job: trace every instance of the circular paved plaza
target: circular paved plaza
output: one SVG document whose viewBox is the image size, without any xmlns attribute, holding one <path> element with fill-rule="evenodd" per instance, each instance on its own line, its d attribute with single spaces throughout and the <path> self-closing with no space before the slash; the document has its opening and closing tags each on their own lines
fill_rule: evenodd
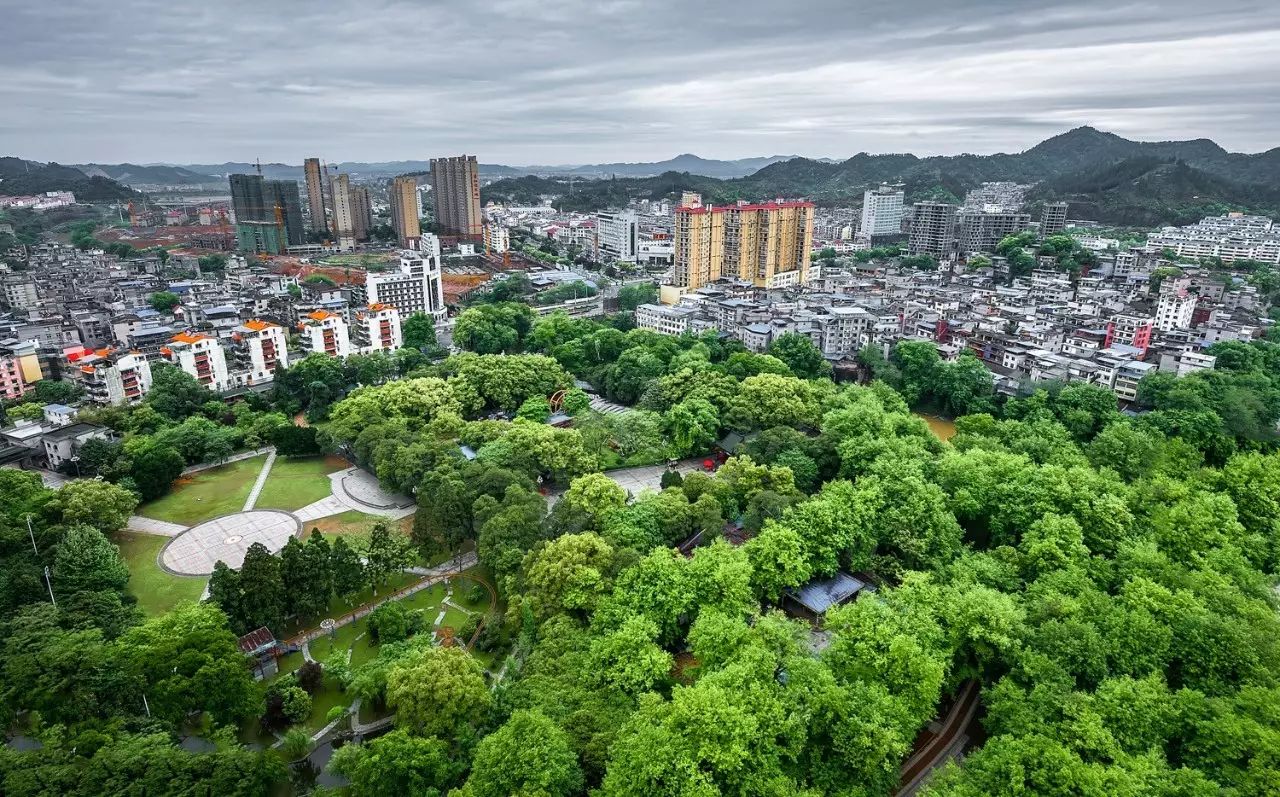
<svg viewBox="0 0 1280 797">
<path fill-rule="evenodd" d="M 255 510 L 219 517 L 196 525 L 176 536 L 161 550 L 160 563 L 167 571 L 182 575 L 204 576 L 211 574 L 217 561 L 221 561 L 233 569 L 240 569 L 245 553 L 252 543 L 260 543 L 273 553 L 277 552 L 301 529 L 298 520 L 287 512 L 267 510 Z"/>
</svg>

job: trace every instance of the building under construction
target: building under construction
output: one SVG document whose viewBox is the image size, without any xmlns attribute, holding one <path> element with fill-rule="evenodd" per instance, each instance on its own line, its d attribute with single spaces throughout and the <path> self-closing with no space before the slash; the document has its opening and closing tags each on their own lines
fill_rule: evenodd
<svg viewBox="0 0 1280 797">
<path fill-rule="evenodd" d="M 300 195 L 297 182 L 287 180 L 266 180 L 260 175 L 233 174 L 229 179 L 236 233 L 237 248 L 242 251 L 259 253 L 282 254 L 290 246 L 304 244 L 306 239 Z"/>
</svg>

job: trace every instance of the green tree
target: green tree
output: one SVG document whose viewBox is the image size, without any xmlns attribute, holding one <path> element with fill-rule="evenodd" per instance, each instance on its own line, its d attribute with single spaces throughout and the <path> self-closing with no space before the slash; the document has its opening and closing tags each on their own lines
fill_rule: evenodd
<svg viewBox="0 0 1280 797">
<path fill-rule="evenodd" d="M 62 522 L 68 524 L 87 524 L 108 535 L 124 527 L 138 504 L 138 497 L 132 492 L 109 482 L 94 480 L 76 480 L 66 484 L 56 495 L 50 504 L 50 508 L 61 512 Z"/>
<path fill-rule="evenodd" d="M 148 303 L 155 311 L 163 313 L 168 313 L 181 304 L 181 297 L 174 293 L 167 291 L 152 293 L 148 298 Z"/>
<path fill-rule="evenodd" d="M 618 302 L 620 309 L 627 311 L 634 311 L 640 304 L 652 304 L 658 301 L 658 286 L 651 283 L 643 283 L 623 286 L 618 293 Z"/>
<path fill-rule="evenodd" d="M 364 567 L 358 554 L 351 548 L 343 537 L 339 536 L 335 541 L 331 549 L 330 564 L 335 591 L 338 595 L 347 597 L 359 591 L 366 582 Z"/>
<path fill-rule="evenodd" d="M 129 569 L 117 546 L 109 541 L 97 528 L 86 525 L 72 525 L 58 547 L 53 571 L 56 591 L 68 595 L 76 592 L 106 590 L 123 591 L 129 579 Z"/>
<path fill-rule="evenodd" d="M 477 747 L 470 775 L 463 790 L 464 797 L 507 797 L 511 795 L 544 795 L 548 797 L 566 797 L 580 793 L 585 782 L 571 737 L 554 722 L 537 711 L 517 711 L 496 731 L 483 739 Z"/>
<path fill-rule="evenodd" d="M 241 605 L 246 632 L 263 626 L 276 631 L 283 630 L 287 601 L 280 570 L 279 559 L 271 554 L 263 544 L 255 542 L 246 551 L 240 573 L 240 582 L 242 598 Z"/>
<path fill-rule="evenodd" d="M 331 771 L 350 780 L 349 790 L 354 797 L 381 797 L 385 795 L 421 795 L 425 797 L 441 797 L 449 786 L 457 781 L 465 771 L 465 764 L 453 759 L 448 743 L 438 738 L 421 738 L 398 729 L 363 744 L 348 744 L 336 750 L 328 766 Z"/>
<path fill-rule="evenodd" d="M 437 344 L 434 322 L 430 317 L 423 313 L 414 313 L 402 322 L 402 334 L 404 347 L 419 351 Z"/>
<path fill-rule="evenodd" d="M 366 578 L 376 591 L 390 576 L 406 567 L 413 560 L 408 540 L 390 525 L 386 519 L 380 518 L 371 525 L 364 572 Z"/>
<path fill-rule="evenodd" d="M 467 726 L 474 726 L 481 720 L 492 704 L 492 696 L 483 678 L 480 666 L 460 647 L 431 647 L 420 650 L 415 656 L 393 666 L 387 674 L 386 691 L 387 705 L 396 711 L 397 726 L 421 735 L 451 737 Z"/>
<path fill-rule="evenodd" d="M 783 361 L 795 375 L 807 379 L 828 378 L 832 372 L 832 366 L 807 336 L 800 335 L 796 333 L 784 333 L 769 344 L 768 353 Z"/>
</svg>

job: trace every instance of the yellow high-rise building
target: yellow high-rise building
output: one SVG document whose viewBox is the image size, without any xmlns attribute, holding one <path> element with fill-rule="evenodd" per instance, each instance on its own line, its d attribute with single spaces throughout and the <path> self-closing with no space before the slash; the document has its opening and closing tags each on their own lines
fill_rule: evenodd
<svg viewBox="0 0 1280 797">
<path fill-rule="evenodd" d="M 403 248 L 415 248 L 417 239 L 421 237 L 419 216 L 420 209 L 415 178 L 407 176 L 395 177 L 392 184 L 389 198 L 391 210 L 392 224 L 397 236 L 399 246 Z"/>
<path fill-rule="evenodd" d="M 772 202 L 721 207 L 684 206 L 676 209 L 674 229 L 674 286 L 684 291 L 693 290 L 721 278 L 740 279 L 761 288 L 780 288 L 807 283 L 813 232 L 814 204 L 807 202 Z"/>
</svg>

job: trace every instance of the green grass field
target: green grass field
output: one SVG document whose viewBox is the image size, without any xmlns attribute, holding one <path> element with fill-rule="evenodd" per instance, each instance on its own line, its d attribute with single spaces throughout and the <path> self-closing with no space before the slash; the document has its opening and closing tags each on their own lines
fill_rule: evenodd
<svg viewBox="0 0 1280 797">
<path fill-rule="evenodd" d="M 259 456 L 200 472 L 177 480 L 168 494 L 140 506 L 137 514 L 154 519 L 190 526 L 216 517 L 241 511 L 264 462 L 265 457 Z"/>
<path fill-rule="evenodd" d="M 207 580 L 200 578 L 174 576 L 162 570 L 157 562 L 158 553 L 169 540 L 164 537 L 121 531 L 114 536 L 129 567 L 130 573 L 129 592 L 137 598 L 139 606 L 148 617 L 157 616 L 171 610 L 180 600 L 198 601 L 202 593 Z"/>
<path fill-rule="evenodd" d="M 334 457 L 282 458 L 276 460 L 255 505 L 256 509 L 280 509 L 288 511 L 296 510 L 327 497 L 331 494 L 331 485 L 327 475 L 349 466 L 344 460 Z"/>
</svg>

